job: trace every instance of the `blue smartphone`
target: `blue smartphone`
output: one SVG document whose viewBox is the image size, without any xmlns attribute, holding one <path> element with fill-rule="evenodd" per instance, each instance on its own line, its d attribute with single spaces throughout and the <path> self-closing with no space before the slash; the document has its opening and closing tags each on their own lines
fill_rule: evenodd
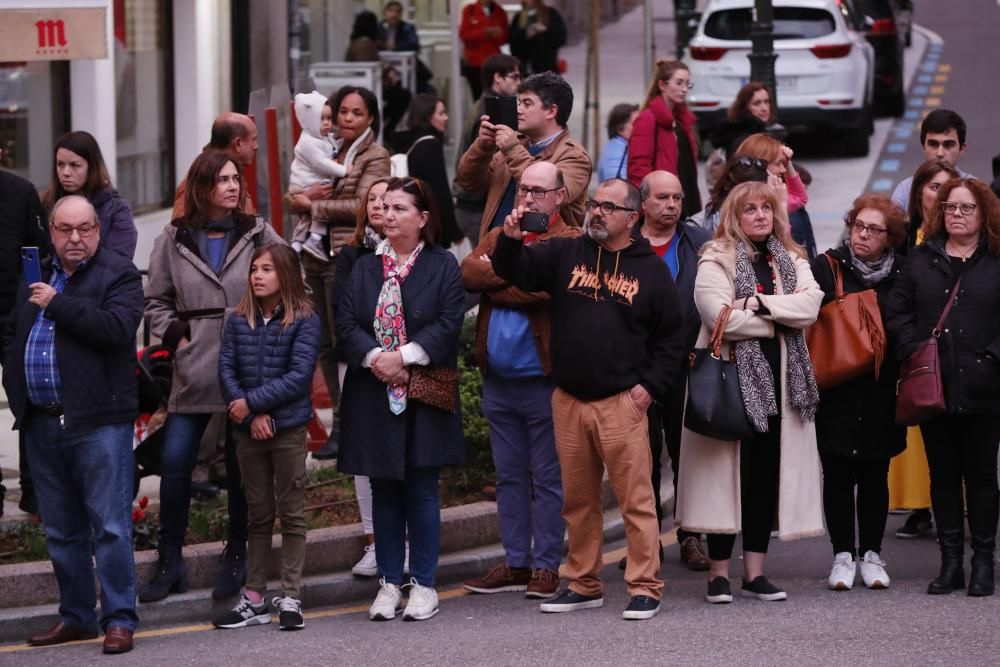
<svg viewBox="0 0 1000 667">
<path fill-rule="evenodd" d="M 21 248 L 22 266 L 23 274 L 26 286 L 41 281 L 41 272 L 39 247 L 27 246 Z"/>
</svg>

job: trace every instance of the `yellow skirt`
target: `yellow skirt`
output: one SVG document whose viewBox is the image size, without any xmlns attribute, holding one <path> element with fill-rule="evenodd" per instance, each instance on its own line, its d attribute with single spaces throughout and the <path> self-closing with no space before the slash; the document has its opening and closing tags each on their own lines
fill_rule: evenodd
<svg viewBox="0 0 1000 667">
<path fill-rule="evenodd" d="M 889 509 L 925 509 L 931 507 L 929 470 L 922 437 L 918 427 L 909 427 L 907 431 L 907 448 L 891 460 L 888 477 L 889 491 Z"/>
</svg>

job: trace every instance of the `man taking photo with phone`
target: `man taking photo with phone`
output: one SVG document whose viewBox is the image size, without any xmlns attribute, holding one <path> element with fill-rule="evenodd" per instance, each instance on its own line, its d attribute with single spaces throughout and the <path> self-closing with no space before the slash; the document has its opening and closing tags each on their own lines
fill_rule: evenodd
<svg viewBox="0 0 1000 667">
<path fill-rule="evenodd" d="M 494 124 L 486 114 L 481 119 L 479 135 L 463 156 L 459 164 L 456 182 L 466 192 L 487 196 L 482 221 L 480 239 L 493 227 L 501 227 L 506 216 L 514 209 L 516 185 L 529 165 L 537 161 L 548 161 L 560 168 L 564 180 L 565 198 L 559 208 L 562 221 L 571 226 L 579 226 L 583 219 L 583 206 L 592 171 L 591 157 L 582 146 L 570 138 L 567 126 L 573 103 L 573 90 L 566 81 L 550 71 L 527 77 L 518 88 L 517 132 L 508 126 Z"/>
<path fill-rule="evenodd" d="M 484 575 L 465 581 L 465 589 L 484 594 L 524 590 L 526 598 L 551 598 L 557 593 L 565 523 L 562 517 L 563 496 L 560 467 L 554 440 L 551 403 L 553 390 L 549 344 L 551 321 L 548 293 L 523 291 L 495 275 L 490 258 L 503 227 L 494 227 L 462 264 L 463 284 L 468 291 L 481 293 L 477 322 L 477 361 L 483 377 L 483 413 L 489 424 L 496 475 L 496 496 L 501 538 L 507 558 Z M 560 219 L 559 208 L 566 196 L 561 170 L 548 161 L 539 161 L 527 166 L 516 189 L 516 214 L 523 220 L 526 214 L 544 222 L 545 229 L 524 234 L 524 245 L 581 235 L 578 228 L 568 226 Z"/>
<path fill-rule="evenodd" d="M 631 232 L 638 219 L 641 202 L 638 190 L 625 180 L 613 179 L 600 184 L 593 200 L 586 202 L 588 216 L 584 235 L 574 238 L 559 238 L 526 247 L 519 224 L 520 208 L 507 216 L 492 259 L 495 273 L 524 291 L 546 291 L 551 297 L 552 376 L 555 384 L 552 408 L 556 446 L 563 475 L 564 510 L 569 534 L 569 552 L 565 574 L 569 588 L 540 606 L 542 612 L 566 612 L 603 606 L 601 481 L 604 467 L 625 521 L 627 545 L 626 581 L 630 600 L 622 615 L 627 620 L 649 619 L 658 613 L 663 584 L 659 577 L 659 534 L 651 480 L 651 457 L 646 412 L 654 397 L 668 394 L 684 349 L 684 330 L 678 295 L 668 269 L 647 243 L 633 238 Z"/>
</svg>

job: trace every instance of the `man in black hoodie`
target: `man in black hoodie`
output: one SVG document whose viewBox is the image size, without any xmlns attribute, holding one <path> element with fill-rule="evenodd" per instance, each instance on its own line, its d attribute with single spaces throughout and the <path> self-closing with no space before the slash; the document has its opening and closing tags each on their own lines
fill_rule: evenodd
<svg viewBox="0 0 1000 667">
<path fill-rule="evenodd" d="M 622 617 L 635 620 L 650 618 L 658 612 L 663 582 L 659 578 L 659 536 L 650 475 L 651 463 L 646 412 L 654 397 L 667 395 L 684 349 L 684 326 L 677 292 L 667 267 L 645 241 L 632 238 L 641 203 L 638 190 L 627 181 L 612 179 L 599 185 L 594 200 L 588 201 L 585 236 L 555 239 L 524 248 L 519 223 L 523 208 L 517 207 L 506 219 L 493 258 L 494 273 L 525 291 L 547 291 L 551 296 L 552 329 L 551 334 L 552 374 L 556 387 L 552 401 L 557 450 L 563 472 L 564 514 L 569 531 L 568 588 L 540 607 L 543 612 L 564 612 L 603 606 L 601 540 L 603 519 L 600 486 L 604 466 L 623 514 L 626 529 L 628 560 L 625 577 L 631 599 Z"/>
</svg>

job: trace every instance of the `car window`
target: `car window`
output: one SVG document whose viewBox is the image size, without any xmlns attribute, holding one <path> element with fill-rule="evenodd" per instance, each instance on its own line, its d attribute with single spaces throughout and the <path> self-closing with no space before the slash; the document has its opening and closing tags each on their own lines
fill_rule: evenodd
<svg viewBox="0 0 1000 667">
<path fill-rule="evenodd" d="M 891 17 L 893 14 L 889 0 L 854 0 L 859 12 L 868 16 L 879 18 Z"/>
<path fill-rule="evenodd" d="M 824 9 L 795 7 L 774 7 L 774 39 L 807 39 L 821 37 L 833 33 L 837 27 L 833 15 Z M 706 36 L 717 39 L 730 40 L 749 40 L 752 21 L 752 11 L 749 7 L 719 11 L 710 15 L 705 24 L 704 32 Z"/>
</svg>

